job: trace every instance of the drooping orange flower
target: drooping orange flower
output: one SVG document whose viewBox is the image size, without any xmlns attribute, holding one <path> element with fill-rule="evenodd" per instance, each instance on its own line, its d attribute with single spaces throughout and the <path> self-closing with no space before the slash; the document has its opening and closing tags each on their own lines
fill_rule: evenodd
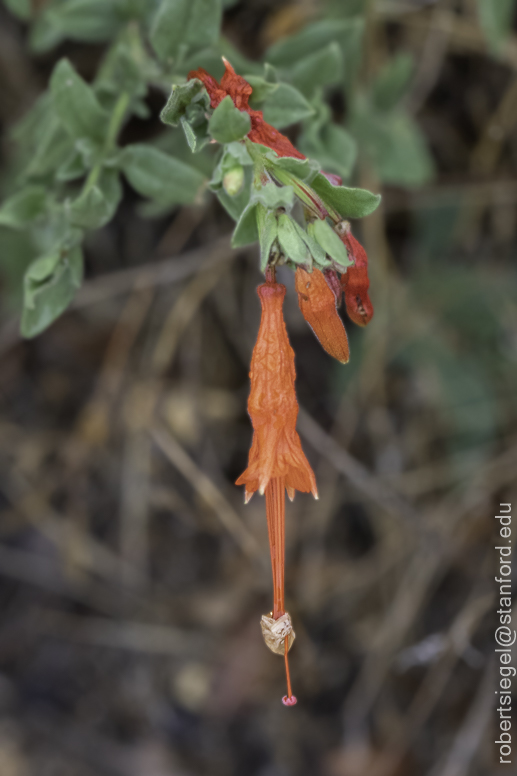
<svg viewBox="0 0 517 776">
<path fill-rule="evenodd" d="M 347 312 L 352 321 L 358 325 L 365 326 L 371 321 L 374 313 L 373 306 L 369 297 L 368 257 L 363 247 L 350 232 L 350 228 L 348 222 L 343 222 L 338 232 L 347 249 L 349 255 L 355 262 L 354 266 L 350 266 L 341 278 Z"/>
<path fill-rule="evenodd" d="M 263 616 L 261 624 L 266 643 L 275 653 L 284 654 L 288 693 L 282 700 L 285 705 L 294 705 L 297 699 L 292 694 L 287 654 L 294 639 L 290 617 L 285 610 L 284 596 L 285 540 L 285 489 L 292 500 L 295 490 L 312 493 L 317 499 L 317 492 L 314 474 L 303 452 L 296 428 L 298 409 L 294 386 L 295 378 L 294 353 L 289 343 L 282 310 L 286 290 L 284 285 L 275 282 L 270 271 L 267 282 L 257 289 L 262 308 L 262 315 L 256 344 L 253 351 L 250 374 L 251 386 L 248 407 L 254 431 L 247 469 L 237 480 L 236 485 L 245 485 L 245 497 L 246 503 L 257 490 L 266 496 L 266 509 L 273 581 L 273 610 L 270 616 Z"/>
<path fill-rule="evenodd" d="M 223 61 L 225 65 L 225 72 L 220 83 L 202 68 L 189 72 L 188 80 L 195 78 L 199 79 L 205 87 L 209 95 L 212 108 L 216 108 L 225 97 L 229 95 L 238 109 L 249 114 L 251 122 L 251 129 L 247 136 L 253 142 L 261 144 L 274 150 L 278 155 L 283 157 L 287 156 L 302 159 L 307 158 L 295 148 L 289 139 L 265 121 L 261 111 L 254 110 L 247 104 L 253 90 L 250 84 L 241 76 L 237 74 L 229 62 L 223 56 Z"/>
<path fill-rule="evenodd" d="M 329 286 L 324 275 L 319 269 L 314 268 L 311 273 L 299 266 L 296 270 L 295 281 L 300 309 L 305 319 L 310 326 L 325 351 L 342 363 L 347 363 L 349 359 L 349 349 L 348 340 L 345 328 L 336 308 L 336 297 L 333 290 Z"/>
<path fill-rule="evenodd" d="M 247 503 L 257 489 L 263 495 L 271 478 L 283 478 L 289 496 L 292 500 L 295 490 L 310 492 L 317 498 L 317 492 L 314 474 L 303 452 L 296 428 L 298 406 L 294 386 L 295 378 L 294 353 L 289 343 L 282 310 L 286 289 L 284 285 L 273 282 L 259 285 L 258 292 L 262 307 L 262 316 L 256 344 L 253 351 L 250 374 L 251 386 L 248 408 L 254 430 L 252 445 L 249 455 L 249 466 L 235 484 L 246 484 L 245 499 Z"/>
</svg>

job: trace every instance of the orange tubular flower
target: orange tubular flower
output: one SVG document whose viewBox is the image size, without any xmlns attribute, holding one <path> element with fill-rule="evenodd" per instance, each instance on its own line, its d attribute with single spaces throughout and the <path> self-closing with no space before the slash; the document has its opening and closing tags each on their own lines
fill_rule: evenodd
<svg viewBox="0 0 517 776">
<path fill-rule="evenodd" d="M 296 428 L 298 408 L 294 387 L 295 376 L 294 353 L 289 343 L 282 310 L 286 289 L 271 278 L 257 289 L 262 308 L 262 316 L 256 344 L 253 352 L 250 372 L 251 386 L 248 407 L 254 431 L 247 470 L 237 480 L 236 485 L 246 485 L 245 496 L 246 503 L 257 490 L 266 496 L 266 508 L 273 580 L 273 594 L 274 604 L 271 616 L 263 616 L 261 624 L 266 643 L 276 654 L 284 654 L 288 693 L 282 700 L 285 705 L 294 705 L 297 699 L 292 695 L 287 654 L 294 639 L 290 617 L 284 607 L 285 527 L 285 489 L 292 500 L 295 490 L 312 493 L 317 499 L 317 492 L 314 474 L 303 452 Z"/>
<path fill-rule="evenodd" d="M 212 108 L 216 108 L 225 97 L 229 95 L 238 109 L 249 114 L 251 121 L 251 129 L 247 136 L 252 142 L 264 145 L 274 150 L 278 155 L 283 157 L 287 156 L 302 159 L 307 158 L 292 145 L 290 140 L 269 124 L 264 121 L 262 112 L 249 107 L 248 102 L 253 90 L 251 86 L 243 77 L 236 74 L 230 63 L 223 56 L 223 60 L 226 69 L 220 83 L 202 68 L 188 73 L 188 80 L 195 78 L 199 79 L 205 87 L 209 95 Z"/>
<path fill-rule="evenodd" d="M 352 236 L 348 222 L 343 222 L 340 235 L 346 247 L 350 257 L 355 261 L 355 265 L 348 267 L 347 272 L 341 276 L 341 280 L 344 293 L 347 312 L 352 321 L 358 325 L 365 326 L 369 323 L 373 316 L 374 310 L 368 292 L 369 287 L 368 268 L 368 258 L 363 246 Z"/>
<path fill-rule="evenodd" d="M 329 286 L 323 273 L 315 267 L 311 274 L 299 266 L 296 271 L 295 280 L 300 310 L 325 351 L 342 363 L 347 363 L 349 359 L 349 347 L 346 331 L 336 308 L 336 297 L 333 290 Z"/>
<path fill-rule="evenodd" d="M 294 353 L 289 343 L 282 310 L 286 289 L 282 284 L 271 282 L 259 286 L 258 293 L 262 307 L 262 316 L 256 344 L 252 356 L 250 376 L 251 386 L 248 407 L 254 430 L 253 441 L 249 456 L 249 466 L 235 484 L 246 486 L 245 499 L 247 503 L 255 491 L 264 493 L 271 478 L 282 478 L 288 494 L 292 500 L 295 490 L 310 492 L 317 498 L 317 492 L 314 474 L 303 452 L 300 440 L 295 428 L 298 412 L 298 405 L 294 388 L 295 375 Z"/>
</svg>

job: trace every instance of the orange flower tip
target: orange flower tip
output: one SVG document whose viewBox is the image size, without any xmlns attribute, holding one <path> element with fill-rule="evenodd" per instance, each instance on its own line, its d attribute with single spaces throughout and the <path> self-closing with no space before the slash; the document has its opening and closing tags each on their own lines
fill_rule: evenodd
<svg viewBox="0 0 517 776">
<path fill-rule="evenodd" d="M 296 696 L 292 695 L 289 698 L 287 695 L 282 697 L 282 703 L 286 706 L 293 706 L 297 704 L 297 700 Z"/>
<path fill-rule="evenodd" d="M 295 489 L 289 486 L 286 486 L 287 495 L 292 503 L 294 501 L 295 493 Z"/>
</svg>

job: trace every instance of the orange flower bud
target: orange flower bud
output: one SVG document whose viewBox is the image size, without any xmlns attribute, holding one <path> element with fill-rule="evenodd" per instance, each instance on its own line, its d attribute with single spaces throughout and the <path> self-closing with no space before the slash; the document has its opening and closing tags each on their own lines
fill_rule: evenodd
<svg viewBox="0 0 517 776">
<path fill-rule="evenodd" d="M 344 293 L 347 312 L 352 321 L 358 325 L 363 326 L 367 325 L 373 317 L 374 310 L 368 292 L 369 287 L 368 268 L 368 258 L 363 246 L 353 237 L 347 224 L 340 233 L 341 238 L 347 248 L 350 258 L 354 259 L 356 265 L 348 267 L 346 273 L 341 276 L 341 280 Z"/>
<path fill-rule="evenodd" d="M 251 386 L 248 408 L 254 431 L 247 470 L 237 480 L 236 485 L 246 484 L 245 499 L 247 503 L 257 489 L 263 495 L 271 479 L 282 478 L 289 497 L 293 499 L 295 490 L 310 492 L 317 498 L 315 476 L 303 452 L 296 428 L 298 406 L 294 386 L 295 378 L 294 353 L 289 343 L 282 310 L 286 289 L 282 284 L 272 282 L 261 285 L 257 290 L 262 307 L 262 316 L 256 344 L 253 352 L 250 372 Z"/>
<path fill-rule="evenodd" d="M 305 319 L 311 327 L 320 343 L 326 352 L 342 363 L 347 363 L 349 359 L 349 347 L 346 331 L 336 308 L 336 298 L 334 292 L 329 286 L 322 272 L 314 267 L 311 274 L 299 266 L 296 271 L 295 281 L 300 309 Z"/>
</svg>

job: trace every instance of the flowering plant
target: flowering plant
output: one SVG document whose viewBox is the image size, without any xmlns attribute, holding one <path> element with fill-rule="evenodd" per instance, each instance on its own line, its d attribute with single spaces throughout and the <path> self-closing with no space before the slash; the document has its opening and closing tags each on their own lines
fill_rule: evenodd
<svg viewBox="0 0 517 776">
<path fill-rule="evenodd" d="M 267 646 L 285 657 L 288 693 L 283 699 L 285 706 L 297 703 L 291 689 L 287 655 L 294 639 L 292 624 L 284 603 L 285 490 L 292 501 L 297 490 L 318 496 L 314 474 L 304 454 L 296 428 L 298 405 L 295 392 L 294 353 L 289 343 L 282 310 L 286 287 L 276 282 L 276 268 L 284 263 L 294 270 L 300 310 L 327 353 L 346 364 L 350 358 L 346 332 L 336 308 L 344 291 L 347 313 L 356 324 L 367 325 L 374 312 L 368 293 L 367 254 L 351 233 L 347 217 L 365 216 L 374 210 L 380 198 L 365 190 L 343 187 L 340 176 L 321 172 L 318 164 L 308 160 L 285 136 L 264 120 L 263 112 L 249 107 L 254 88 L 223 58 L 225 71 L 220 83 L 202 68 L 190 72 L 185 84 L 174 86 L 161 119 L 174 127 L 181 123 L 193 151 L 214 140 L 224 147 L 210 184 L 230 213 L 238 217 L 232 245 L 241 246 L 259 238 L 261 266 L 267 281 L 258 288 L 262 316 L 250 370 L 251 388 L 248 407 L 254 431 L 248 467 L 235 484 L 244 485 L 246 503 L 257 490 L 265 496 L 273 580 L 273 612 L 262 617 L 262 629 Z M 294 216 L 296 206 L 301 212 L 300 221 Z"/>
</svg>

